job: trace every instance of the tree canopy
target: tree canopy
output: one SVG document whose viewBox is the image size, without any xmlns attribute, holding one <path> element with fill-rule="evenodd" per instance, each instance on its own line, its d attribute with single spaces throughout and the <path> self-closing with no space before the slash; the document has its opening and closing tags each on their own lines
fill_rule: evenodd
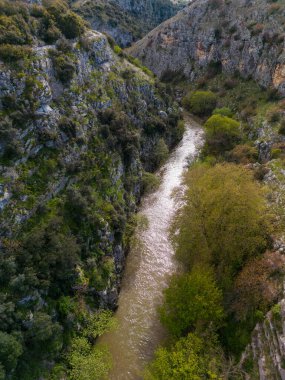
<svg viewBox="0 0 285 380">
<path fill-rule="evenodd" d="M 213 272 L 209 269 L 203 269 L 198 267 L 193 269 L 191 273 L 178 276 L 174 276 L 170 282 L 169 286 L 164 292 L 165 299 L 163 305 L 160 309 L 160 313 L 161 321 L 174 336 L 180 336 L 194 329 L 203 329 L 211 323 L 216 326 L 220 324 L 223 318 L 222 297 L 222 293 L 216 286 Z"/>
<path fill-rule="evenodd" d="M 175 226 L 180 229 L 180 233 L 174 236 L 177 258 L 190 268 L 197 262 L 213 265 L 220 286 L 224 289 L 231 285 L 233 276 L 239 271 L 246 260 L 260 252 L 264 251 L 268 241 L 268 232 L 265 220 L 266 208 L 263 189 L 253 180 L 250 171 L 243 167 L 230 164 L 219 164 L 213 167 L 203 164 L 194 166 L 186 175 L 185 182 L 188 187 L 185 197 L 186 204 L 177 218 Z"/>
<path fill-rule="evenodd" d="M 218 155 L 230 150 L 237 144 L 241 141 L 241 137 L 240 124 L 239 122 L 227 116 L 224 116 L 220 114 L 214 114 L 206 121 L 205 126 L 205 147 L 208 154 Z"/>
<path fill-rule="evenodd" d="M 150 364 L 146 370 L 144 378 L 146 380 L 184 380 L 189 379 L 193 380 L 212 379 L 219 379 L 219 376 L 222 356 L 214 338 L 210 336 L 203 340 L 195 334 L 190 333 L 186 338 L 181 338 L 170 348 L 161 348 L 157 350 L 154 361 Z"/>
</svg>

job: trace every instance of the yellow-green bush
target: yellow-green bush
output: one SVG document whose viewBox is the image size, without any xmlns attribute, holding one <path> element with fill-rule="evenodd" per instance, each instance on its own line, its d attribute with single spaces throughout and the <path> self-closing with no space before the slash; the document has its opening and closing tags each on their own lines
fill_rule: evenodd
<svg viewBox="0 0 285 380">
<path fill-rule="evenodd" d="M 205 148 L 208 154 L 218 155 L 230 150 L 237 144 L 241 141 L 241 137 L 240 124 L 239 122 L 231 118 L 217 114 L 218 115 L 213 115 L 206 121 L 205 126 Z"/>
<path fill-rule="evenodd" d="M 209 91 L 195 91 L 195 92 L 188 94 L 183 100 L 183 106 L 189 111 L 196 115 L 201 116 L 210 115 L 213 110 L 215 109 L 217 102 L 217 98 L 215 94 L 213 92 Z"/>
</svg>

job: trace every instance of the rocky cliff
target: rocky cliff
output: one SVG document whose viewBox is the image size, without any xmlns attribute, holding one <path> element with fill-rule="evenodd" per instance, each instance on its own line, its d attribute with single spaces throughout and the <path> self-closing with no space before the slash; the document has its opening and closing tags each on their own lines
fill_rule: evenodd
<svg viewBox="0 0 285 380">
<path fill-rule="evenodd" d="M 120 46 L 125 47 L 129 45 L 165 20 L 175 15 L 189 0 L 182 0 L 177 2 L 170 0 L 141 0 L 137 1 L 125 0 L 120 0 L 116 1 L 112 0 L 105 1 L 101 0 L 79 0 L 73 3 L 73 9 L 87 20 L 88 20 L 93 28 L 107 33 L 113 37 Z"/>
<path fill-rule="evenodd" d="M 130 49 L 130 53 L 139 58 L 161 78 L 170 79 L 178 75 L 182 76 L 190 80 L 194 80 L 205 75 L 209 69 L 219 70 L 231 75 L 239 74 L 246 78 L 253 78 L 262 86 L 276 88 L 285 96 L 285 63 L 284 38 L 285 4 L 281 1 L 255 0 L 196 0 L 191 4 L 171 19 L 165 22 L 139 41 Z"/>
<path fill-rule="evenodd" d="M 167 151 L 181 136 L 176 126 L 180 114 L 163 87 L 156 83 L 150 72 L 133 59 L 129 59 L 101 33 L 87 29 L 81 19 L 69 10 L 65 3 L 56 1 L 43 6 L 8 2 L 0 3 L 0 209 L 1 241 L 0 281 L 0 306 L 1 334 L 0 378 L 40 379 L 51 369 L 68 344 L 69 336 L 80 329 L 85 314 L 101 306 L 115 307 L 128 240 L 131 218 L 140 199 L 146 171 L 152 171 L 165 157 Z"/>
</svg>

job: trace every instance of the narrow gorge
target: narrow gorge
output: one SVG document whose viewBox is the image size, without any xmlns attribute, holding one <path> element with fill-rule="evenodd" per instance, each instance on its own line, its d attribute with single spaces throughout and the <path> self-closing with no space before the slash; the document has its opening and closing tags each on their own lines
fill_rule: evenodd
<svg viewBox="0 0 285 380">
<path fill-rule="evenodd" d="M 155 350 L 163 340 L 166 333 L 160 324 L 156 309 L 162 301 L 162 291 L 167 285 L 170 275 L 176 271 L 176 265 L 174 259 L 174 251 L 170 241 L 169 232 L 170 226 L 179 204 L 175 198 L 175 190 L 181 192 L 183 175 L 188 164 L 195 159 L 202 143 L 202 134 L 201 127 L 193 120 L 187 118 L 186 129 L 183 139 L 171 154 L 168 160 L 156 175 L 162 180 L 157 190 L 144 198 L 140 207 L 139 214 L 146 222 L 146 226 L 139 226 L 136 236 L 137 242 L 134 241 L 128 256 L 121 289 L 116 317 L 118 321 L 118 328 L 104 337 L 100 342 L 108 345 L 114 361 L 114 366 L 110 378 L 114 380 L 134 379 L 141 377 L 144 367 L 152 357 Z"/>
<path fill-rule="evenodd" d="M 0 0 L 0 346 L 0 380 L 285 380 L 285 100 L 285 3 L 280 0 Z"/>
</svg>

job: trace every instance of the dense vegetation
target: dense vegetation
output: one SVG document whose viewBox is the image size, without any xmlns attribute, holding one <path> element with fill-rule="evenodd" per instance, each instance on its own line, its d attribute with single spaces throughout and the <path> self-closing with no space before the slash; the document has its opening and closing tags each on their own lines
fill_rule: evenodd
<svg viewBox="0 0 285 380">
<path fill-rule="evenodd" d="M 193 88 L 183 101 L 185 107 L 204 121 L 205 140 L 199 159 L 190 168 L 185 176 L 184 206 L 178 214 L 173 226 L 173 240 L 177 258 L 183 265 L 184 273 L 173 276 L 164 294 L 164 301 L 159 311 L 161 321 L 171 335 L 165 348 L 159 348 L 152 363 L 146 368 L 145 379 L 225 378 L 244 379 L 244 371 L 258 371 L 249 359 L 242 368 L 237 364 L 242 352 L 250 341 L 251 333 L 257 322 L 261 321 L 282 294 L 282 277 L 285 269 L 283 255 L 272 250 L 273 227 L 284 231 L 284 225 L 272 204 L 272 190 L 261 183 L 267 170 L 257 149 L 252 142 L 256 132 L 254 122 L 266 117 L 268 122 L 276 124 L 275 128 L 277 135 L 282 133 L 282 117 L 277 110 L 281 113 L 283 103 L 279 103 L 275 94 L 262 91 L 253 83 L 241 82 L 215 75 L 208 83 L 198 83 L 198 89 Z M 273 158 L 277 157 L 274 146 L 271 152 Z M 215 93 L 221 87 L 219 101 Z M 278 151 L 279 158 L 283 153 L 283 148 Z"/>
<path fill-rule="evenodd" d="M 135 224 L 132 217 L 143 193 L 149 191 L 157 185 L 151 172 L 165 160 L 171 147 L 183 136 L 183 122 L 178 125 L 179 111 L 166 88 L 155 81 L 151 73 L 136 60 L 127 57 L 111 39 L 89 30 L 82 19 L 71 11 L 67 3 L 59 0 L 44 1 L 42 5 L 1 0 L 0 5 L 0 47 L 1 69 L 0 120 L 0 200 L 1 250 L 0 273 L 0 379 L 30 380 L 42 378 L 55 380 L 67 377 L 71 379 L 104 379 L 110 366 L 110 358 L 104 347 L 95 347 L 96 338 L 112 325 L 112 313 L 103 311 L 116 308 L 117 292 L 131 233 Z"/>
</svg>

